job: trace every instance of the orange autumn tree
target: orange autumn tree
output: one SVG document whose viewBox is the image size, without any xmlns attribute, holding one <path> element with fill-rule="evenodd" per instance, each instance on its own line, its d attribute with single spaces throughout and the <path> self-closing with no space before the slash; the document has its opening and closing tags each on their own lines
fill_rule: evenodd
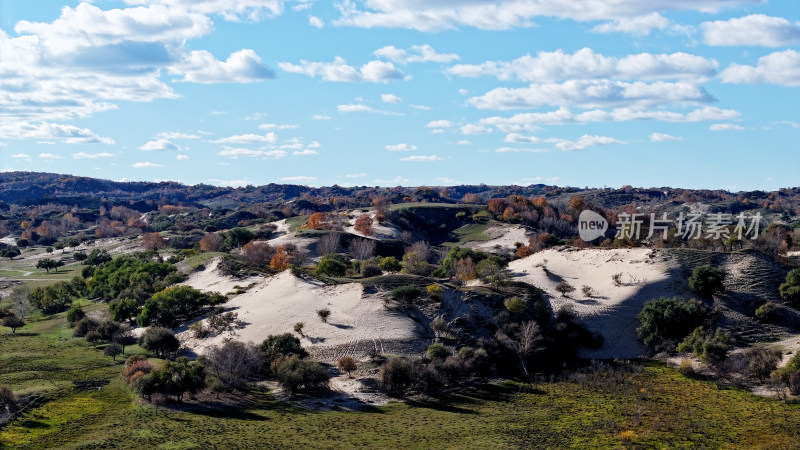
<svg viewBox="0 0 800 450">
<path fill-rule="evenodd" d="M 200 250 L 206 252 L 215 252 L 219 251 L 223 248 L 224 240 L 219 234 L 215 233 L 208 233 L 200 239 L 199 244 Z"/>
<path fill-rule="evenodd" d="M 306 228 L 311 229 L 323 229 L 325 225 L 326 219 L 326 215 L 321 212 L 314 212 L 309 218 L 305 226 Z"/>
<path fill-rule="evenodd" d="M 363 234 L 364 235 L 368 236 L 372 234 L 373 219 L 366 214 L 363 214 L 357 218 L 354 226 L 355 230 Z"/>
<path fill-rule="evenodd" d="M 290 255 L 285 247 L 282 246 L 277 248 L 275 253 L 272 257 L 270 262 L 270 266 L 273 270 L 284 271 L 290 267 Z"/>
<path fill-rule="evenodd" d="M 141 240 L 141 244 L 144 249 L 149 250 L 157 250 L 165 247 L 166 243 L 162 235 L 156 231 L 152 233 L 148 233 L 143 235 Z"/>
</svg>

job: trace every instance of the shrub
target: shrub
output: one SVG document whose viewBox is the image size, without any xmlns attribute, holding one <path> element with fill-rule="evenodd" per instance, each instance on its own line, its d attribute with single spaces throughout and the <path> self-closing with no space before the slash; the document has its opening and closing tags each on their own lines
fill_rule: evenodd
<svg viewBox="0 0 800 450">
<path fill-rule="evenodd" d="M 678 371 L 685 376 L 690 376 L 694 374 L 694 369 L 692 361 L 688 358 L 682 358 L 677 368 Z"/>
<path fill-rule="evenodd" d="M 87 256 L 85 261 L 87 265 L 97 266 L 112 260 L 112 258 L 108 252 L 105 250 L 94 249 Z"/>
<path fill-rule="evenodd" d="M 390 257 L 385 257 L 380 259 L 378 263 L 379 268 L 383 271 L 388 272 L 399 272 L 403 267 L 400 261 L 396 258 L 392 256 L 388 256 Z"/>
<path fill-rule="evenodd" d="M 289 333 L 285 333 L 280 335 L 271 335 L 263 341 L 259 348 L 259 353 L 265 366 L 268 367 L 277 359 L 281 357 L 297 356 L 302 358 L 308 356 L 308 352 L 302 348 L 300 340 L 296 337 Z"/>
<path fill-rule="evenodd" d="M 800 268 L 795 268 L 788 273 L 786 277 L 786 281 L 780 285 L 779 290 L 781 297 L 788 302 L 794 307 L 800 307 Z"/>
<path fill-rule="evenodd" d="M 422 290 L 416 286 L 412 285 L 406 285 L 395 288 L 391 292 L 391 296 L 396 300 L 402 303 L 406 304 L 410 304 L 417 298 L 422 295 Z"/>
<path fill-rule="evenodd" d="M 409 359 L 405 357 L 393 357 L 388 359 L 379 372 L 379 378 L 382 388 L 392 395 L 399 395 L 406 389 L 412 385 L 415 377 L 415 372 L 413 362 Z"/>
<path fill-rule="evenodd" d="M 237 389 L 241 390 L 247 387 L 251 380 L 255 379 L 261 368 L 261 362 L 258 347 L 253 344 L 248 344 L 237 341 L 229 340 L 218 346 L 213 346 L 207 349 L 201 361 L 211 375 L 215 377 L 220 383 L 217 390 L 227 392 Z"/>
<path fill-rule="evenodd" d="M 427 286 L 426 290 L 429 297 L 436 300 L 441 299 L 444 293 L 444 289 L 440 286 L 436 284 L 432 284 Z"/>
<path fill-rule="evenodd" d="M 91 318 L 87 317 L 84 317 L 77 322 L 73 328 L 73 336 L 78 337 L 84 337 L 88 332 L 96 330 L 99 326 L 99 322 Z"/>
<path fill-rule="evenodd" d="M 382 271 L 376 262 L 371 260 L 369 260 L 362 263 L 361 268 L 361 273 L 362 277 L 366 278 L 378 276 L 382 275 Z"/>
<path fill-rule="evenodd" d="M 326 308 L 324 308 L 316 311 L 319 317 L 323 323 L 327 323 L 327 321 L 331 313 L 330 309 Z"/>
<path fill-rule="evenodd" d="M 301 390 L 315 390 L 327 387 L 329 380 L 329 375 L 323 366 L 316 362 L 301 359 L 295 356 L 285 360 L 278 366 L 276 376 L 281 387 L 294 396 Z"/>
<path fill-rule="evenodd" d="M 125 363 L 125 367 L 123 370 L 123 377 L 129 385 L 137 378 L 140 376 L 149 374 L 154 370 L 154 366 L 150 363 L 144 355 L 139 354 L 137 355 L 133 355 L 128 358 Z"/>
<path fill-rule="evenodd" d="M 641 325 L 636 329 L 640 340 L 647 345 L 654 347 L 658 346 L 666 341 L 672 341 L 676 342 L 682 339 L 705 321 L 708 315 L 708 308 L 697 300 L 692 299 L 687 301 L 679 298 L 661 298 L 647 302 L 638 316 Z"/>
<path fill-rule="evenodd" d="M 16 409 L 17 403 L 15 398 L 13 392 L 9 386 L 5 385 L 0 385 L 0 413 L 8 411 L 12 411 Z"/>
<path fill-rule="evenodd" d="M 70 326 L 74 326 L 79 320 L 83 319 L 86 315 L 82 308 L 78 304 L 74 304 L 68 311 L 66 315 L 66 319 Z"/>
<path fill-rule="evenodd" d="M 526 311 L 527 307 L 527 302 L 523 299 L 515 296 L 505 300 L 504 303 L 505 308 L 512 314 L 522 314 Z"/>
<path fill-rule="evenodd" d="M 153 353 L 158 357 L 166 357 L 177 352 L 180 346 L 180 342 L 172 331 L 166 328 L 157 326 L 151 326 L 146 329 L 139 339 L 139 345 L 143 348 Z"/>
<path fill-rule="evenodd" d="M 561 281 L 555 288 L 555 290 L 565 297 L 570 293 L 575 291 L 575 288 L 567 282 L 565 281 Z"/>
<path fill-rule="evenodd" d="M 450 356 L 450 352 L 447 347 L 440 343 L 434 343 L 427 347 L 426 353 L 427 357 L 431 360 L 438 360 L 442 361 Z"/>
<path fill-rule="evenodd" d="M 688 280 L 690 288 L 695 291 L 704 296 L 709 297 L 715 293 L 724 290 L 723 282 L 726 275 L 724 270 L 711 266 L 706 265 L 696 267 Z"/>
<path fill-rule="evenodd" d="M 769 301 L 759 306 L 755 311 L 755 315 L 758 320 L 763 323 L 773 323 L 778 321 L 781 312 L 781 308 L 773 302 Z"/>
<path fill-rule="evenodd" d="M 104 351 L 104 355 L 107 356 L 111 356 L 114 361 L 116 361 L 116 357 L 122 353 L 122 348 L 119 344 L 115 343 L 110 343 L 105 347 Z"/>
<path fill-rule="evenodd" d="M 346 356 L 338 360 L 337 366 L 339 370 L 347 373 L 348 377 L 352 378 L 351 372 L 357 370 L 358 367 L 356 361 L 352 357 Z"/>
<path fill-rule="evenodd" d="M 583 285 L 582 288 L 582 293 L 583 293 L 585 297 L 590 298 L 594 296 L 594 289 L 587 285 Z"/>
<path fill-rule="evenodd" d="M 81 252 L 77 252 L 73 254 L 73 259 L 80 262 L 85 261 L 88 257 L 86 253 Z"/>
<path fill-rule="evenodd" d="M 332 254 L 330 254 L 323 257 L 317 265 L 314 273 L 319 276 L 319 275 L 335 277 L 344 277 L 349 266 L 349 262 L 343 256 Z"/>
<path fill-rule="evenodd" d="M 298 322 L 294 324 L 293 329 L 296 333 L 302 336 L 303 336 L 303 334 L 304 322 Z"/>
<path fill-rule="evenodd" d="M 702 361 L 714 364 L 724 361 L 727 357 L 728 348 L 732 343 L 731 333 L 722 329 L 717 329 L 715 333 L 708 332 L 702 327 L 698 327 L 677 346 L 676 350 L 680 352 L 691 352 Z"/>
<path fill-rule="evenodd" d="M 777 367 L 781 360 L 782 356 L 781 351 L 775 348 L 752 347 L 743 352 L 743 356 L 746 362 L 746 373 L 749 378 L 763 383 Z"/>
</svg>

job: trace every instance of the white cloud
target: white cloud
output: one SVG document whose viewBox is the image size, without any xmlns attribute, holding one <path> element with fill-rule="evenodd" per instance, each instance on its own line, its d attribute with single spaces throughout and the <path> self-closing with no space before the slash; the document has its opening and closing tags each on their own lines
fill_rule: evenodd
<svg viewBox="0 0 800 450">
<path fill-rule="evenodd" d="M 589 48 L 584 48 L 572 54 L 568 54 L 559 49 L 551 52 L 540 51 L 536 56 L 526 55 L 511 61 L 489 61 L 478 65 L 464 64 L 456 65 L 446 69 L 447 73 L 462 77 L 494 76 L 501 80 L 516 80 L 542 83 L 574 79 L 584 80 L 609 78 L 626 80 L 643 79 L 695 79 L 713 76 L 718 65 L 715 60 L 680 52 L 669 54 L 660 54 L 642 53 L 629 55 L 622 58 L 604 56 L 595 52 Z"/>
<path fill-rule="evenodd" d="M 226 146 L 223 146 L 223 150 L 219 151 L 217 154 L 221 156 L 225 156 L 234 158 L 245 157 L 250 157 L 262 159 L 280 159 L 287 156 L 289 154 L 284 150 L 254 150 L 246 148 L 238 148 Z"/>
<path fill-rule="evenodd" d="M 460 127 L 461 134 L 468 135 L 481 134 L 486 133 L 492 131 L 487 128 L 481 125 L 471 124 L 467 124 Z"/>
<path fill-rule="evenodd" d="M 221 186 L 238 187 L 250 185 L 253 183 L 250 180 L 244 179 L 220 180 L 222 179 L 208 179 L 204 181 L 213 185 Z"/>
<path fill-rule="evenodd" d="M 158 139 L 156 140 L 149 141 L 138 148 L 141 150 L 146 151 L 172 151 L 181 149 L 167 139 Z"/>
<path fill-rule="evenodd" d="M 156 138 L 161 139 L 173 140 L 174 139 L 199 139 L 200 136 L 192 134 L 177 132 L 161 132 L 156 135 Z"/>
<path fill-rule="evenodd" d="M 444 159 L 436 155 L 413 155 L 407 157 L 401 158 L 400 161 L 415 162 L 431 162 L 440 161 Z"/>
<path fill-rule="evenodd" d="M 299 65 L 285 62 L 278 63 L 279 67 L 286 72 L 306 75 L 312 77 L 320 77 L 323 81 L 344 82 L 356 82 L 361 81 L 378 83 L 407 78 L 407 77 L 390 62 L 380 61 L 371 61 L 365 64 L 359 69 L 347 64 L 343 58 L 337 56 L 330 63 L 301 60 Z"/>
<path fill-rule="evenodd" d="M 41 153 L 37 156 L 41 159 L 53 160 L 56 159 L 62 159 L 62 157 L 58 155 L 56 155 L 52 153 Z"/>
<path fill-rule="evenodd" d="M 311 149 L 306 148 L 308 149 L 298 150 L 300 151 L 294 151 L 292 154 L 296 156 L 304 156 L 317 155 L 320 153 L 316 151 Z"/>
<path fill-rule="evenodd" d="M 39 139 L 58 140 L 67 144 L 91 144 L 95 143 L 108 144 L 114 144 L 113 139 L 99 136 L 89 129 L 81 128 L 71 125 L 43 122 L 34 123 L 24 121 L 20 122 L 12 120 L 0 121 L 0 137 L 4 137 L 14 139 Z M 2 105 L 0 105 L 0 110 L 3 110 Z M 0 103 L 2 103 L 1 96 Z"/>
<path fill-rule="evenodd" d="M 293 124 L 281 124 L 265 123 L 258 126 L 259 129 L 269 130 L 276 129 L 274 130 L 294 129 L 299 128 L 299 125 Z"/>
<path fill-rule="evenodd" d="M 502 110 L 522 108 L 536 108 L 547 105 L 572 105 L 584 108 L 624 106 L 636 107 L 657 106 L 668 104 L 705 103 L 715 100 L 703 87 L 693 82 L 628 82 L 604 80 L 570 80 L 559 84 L 555 83 L 532 84 L 524 88 L 496 88 L 479 97 L 470 98 L 469 102 L 479 109 L 495 109 Z"/>
<path fill-rule="evenodd" d="M 397 176 L 392 179 L 374 179 L 374 183 L 379 186 L 397 186 L 404 185 L 408 184 L 410 180 L 401 176 Z"/>
<path fill-rule="evenodd" d="M 314 16 L 309 16 L 309 24 L 319 29 L 323 29 L 324 25 L 323 21 L 318 17 Z"/>
<path fill-rule="evenodd" d="M 4 142 L 0 141 L 0 147 L 5 147 L 8 145 Z"/>
<path fill-rule="evenodd" d="M 11 158 L 24 159 L 30 159 L 30 154 L 18 153 L 17 154 L 13 154 L 9 155 Z"/>
<path fill-rule="evenodd" d="M 189 160 L 190 158 L 188 155 L 180 154 L 178 155 L 177 155 L 175 159 L 178 160 Z"/>
<path fill-rule="evenodd" d="M 384 103 L 396 104 L 402 102 L 402 98 L 399 97 L 393 94 L 382 94 L 381 97 L 381 101 Z"/>
<path fill-rule="evenodd" d="M 330 120 L 331 118 L 332 117 L 325 115 L 317 114 L 313 116 L 312 115 L 312 120 Z"/>
<path fill-rule="evenodd" d="M 495 150 L 495 152 L 500 153 L 545 153 L 549 151 L 546 149 L 526 148 L 508 147 L 502 147 Z"/>
<path fill-rule="evenodd" d="M 418 147 L 414 145 L 410 145 L 405 143 L 399 143 L 401 144 L 391 145 L 386 145 L 385 148 L 389 151 L 412 151 L 417 150 Z"/>
<path fill-rule="evenodd" d="M 455 143 L 458 145 L 471 145 L 472 143 L 471 141 L 467 140 L 459 140 L 459 141 Z"/>
<path fill-rule="evenodd" d="M 800 22 L 792 23 L 782 17 L 773 17 L 762 14 L 754 14 L 739 18 L 735 18 L 725 21 L 704 22 L 701 27 L 704 33 L 703 38 L 706 44 L 714 46 L 755 46 L 776 47 L 792 45 L 800 42 Z"/>
<path fill-rule="evenodd" d="M 720 73 L 720 77 L 724 83 L 767 83 L 785 86 L 800 86 L 800 52 L 792 50 L 779 51 L 759 58 L 756 66 L 732 64 Z"/>
<path fill-rule="evenodd" d="M 609 137 L 594 135 L 583 135 L 576 141 L 572 141 L 560 139 L 548 139 L 548 142 L 555 142 L 555 145 L 559 150 L 566 151 L 582 150 L 592 146 L 616 144 L 626 144 L 626 142 Z"/>
<path fill-rule="evenodd" d="M 73 153 L 72 156 L 73 159 L 88 159 L 109 158 L 117 155 L 110 153 L 106 152 L 98 153 L 93 153 L 80 152 L 76 153 Z"/>
<path fill-rule="evenodd" d="M 466 26 L 487 30 L 500 30 L 533 26 L 532 18 L 541 17 L 552 17 L 582 21 L 612 20 L 645 16 L 658 12 L 677 10 L 693 10 L 705 12 L 714 12 L 733 3 L 754 3 L 758 0 L 670 0 L 618 0 L 612 1 L 524 0 L 375 0 L 364 2 L 363 8 L 354 0 L 345 0 L 338 4 L 341 15 L 336 24 L 368 28 L 408 28 L 423 31 L 438 31 Z"/>
<path fill-rule="evenodd" d="M 649 138 L 651 142 L 664 142 L 681 141 L 684 139 L 681 137 L 673 136 L 671 135 L 657 132 L 653 132 L 655 133 L 650 134 Z"/>
<path fill-rule="evenodd" d="M 412 104 L 408 106 L 412 107 L 411 108 L 420 110 L 429 111 L 433 109 L 430 106 L 424 105 L 422 105 Z"/>
<path fill-rule="evenodd" d="M 442 119 L 444 120 L 437 120 L 431 121 L 425 125 L 427 126 L 425 127 L 432 128 L 448 128 L 453 126 L 453 123 L 451 121 Z"/>
<path fill-rule="evenodd" d="M 721 131 L 740 130 L 744 130 L 745 128 L 739 125 L 728 123 L 719 123 L 710 125 L 709 130 L 714 131 Z"/>
<path fill-rule="evenodd" d="M 453 53 L 449 54 L 442 54 L 437 52 L 434 48 L 427 44 L 422 45 L 414 45 L 408 50 L 400 49 L 393 46 L 386 46 L 376 50 L 372 55 L 393 61 L 400 64 L 404 64 L 422 62 L 429 62 L 448 63 L 459 59 L 458 55 Z"/>
<path fill-rule="evenodd" d="M 536 143 L 541 142 L 541 139 L 534 136 L 525 136 L 521 134 L 517 133 L 511 133 L 506 135 L 504 141 L 510 143 Z"/>
<path fill-rule="evenodd" d="M 160 4 L 168 6 L 175 10 L 186 10 L 199 13 L 213 15 L 221 15 L 225 20 L 234 21 L 240 21 L 244 20 L 257 21 L 282 14 L 284 0 L 124 0 L 130 4 Z"/>
<path fill-rule="evenodd" d="M 358 112 L 366 112 L 380 114 L 390 115 L 394 115 L 399 116 L 405 114 L 396 112 L 384 110 L 375 109 L 367 105 L 363 104 L 344 104 L 337 106 L 337 110 L 341 113 Z"/>
<path fill-rule="evenodd" d="M 150 162 L 138 162 L 134 164 L 133 163 L 132 167 L 137 168 L 155 168 L 164 167 L 163 165 Z"/>
<path fill-rule="evenodd" d="M 291 177 L 286 177 L 280 178 L 280 181 L 294 183 L 309 183 L 313 182 L 317 180 L 317 178 L 312 176 L 289 176 Z"/>
<path fill-rule="evenodd" d="M 647 36 L 653 29 L 661 30 L 665 29 L 671 25 L 670 21 L 657 12 L 645 15 L 633 17 L 625 17 L 601 24 L 594 27 L 591 31 L 601 33 L 612 33 L 617 32 L 631 34 L 637 36 Z"/>
<path fill-rule="evenodd" d="M 277 135 L 273 132 L 269 132 L 264 135 L 250 134 L 236 135 L 213 141 L 216 144 L 245 144 L 264 143 L 271 144 L 277 142 Z"/>
<path fill-rule="evenodd" d="M 182 75 L 185 77 L 180 81 L 205 84 L 218 83 L 245 83 L 256 82 L 274 78 L 274 71 L 262 63 L 261 58 L 251 49 L 242 49 L 231 54 L 225 62 L 219 61 L 209 52 L 204 50 L 192 51 L 179 63 L 169 68 L 169 73 Z"/>
</svg>

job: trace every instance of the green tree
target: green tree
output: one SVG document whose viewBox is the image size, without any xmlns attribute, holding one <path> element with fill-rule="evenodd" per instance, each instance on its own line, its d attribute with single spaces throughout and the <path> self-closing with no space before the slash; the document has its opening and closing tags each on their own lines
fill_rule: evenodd
<svg viewBox="0 0 800 450">
<path fill-rule="evenodd" d="M 8 257 L 6 258 L 12 259 L 18 256 L 22 253 L 21 252 L 19 248 L 15 246 L 7 246 L 7 247 L 0 249 L 0 257 Z"/>
<path fill-rule="evenodd" d="M 48 274 L 50 269 L 56 269 L 64 265 L 63 261 L 59 261 L 48 258 L 42 258 L 37 263 L 36 268 L 41 268 L 45 269 Z"/>
<path fill-rule="evenodd" d="M 308 356 L 308 352 L 302 348 L 300 340 L 296 337 L 289 333 L 277 335 L 270 335 L 262 343 L 259 347 L 259 352 L 267 368 L 276 359 L 280 357 L 286 357 L 294 355 L 302 358 Z"/>
<path fill-rule="evenodd" d="M 426 354 L 429 359 L 435 361 L 444 361 L 449 355 L 450 357 L 450 352 L 447 347 L 440 343 L 433 343 L 427 347 Z"/>
<path fill-rule="evenodd" d="M 329 380 L 329 375 L 323 366 L 316 362 L 301 359 L 295 356 L 287 359 L 280 364 L 277 370 L 277 379 L 282 388 L 286 390 L 293 398 L 301 390 L 314 390 L 327 387 Z"/>
<path fill-rule="evenodd" d="M 180 348 L 180 343 L 173 332 L 167 328 L 156 326 L 151 326 L 146 329 L 139 339 L 139 345 L 143 348 L 153 353 L 158 357 L 165 357 L 176 352 Z"/>
<path fill-rule="evenodd" d="M 122 354 L 122 346 L 116 343 L 110 343 L 105 347 L 104 351 L 104 355 L 107 356 L 111 356 L 114 361 L 116 361 L 116 357 L 121 354 Z"/>
<path fill-rule="evenodd" d="M 168 326 L 175 326 L 180 319 L 187 318 L 196 313 L 205 306 L 211 306 L 223 303 L 228 299 L 219 293 L 205 293 L 185 285 L 178 285 L 163 290 L 155 294 L 146 301 L 137 319 L 140 326 L 146 326 L 153 324 Z"/>
<path fill-rule="evenodd" d="M 85 261 L 87 265 L 97 266 L 112 260 L 112 258 L 106 250 L 94 249 L 87 256 Z"/>
<path fill-rule="evenodd" d="M 2 326 L 7 327 L 12 329 L 12 333 L 16 334 L 15 333 L 17 328 L 25 326 L 25 321 L 17 316 L 15 315 L 11 315 L 3 318 L 2 321 Z"/>
<path fill-rule="evenodd" d="M 241 247 L 254 239 L 254 234 L 246 228 L 237 227 L 232 229 L 225 233 L 225 241 L 226 245 L 230 248 L 241 248 Z"/>
<path fill-rule="evenodd" d="M 676 342 L 681 340 L 704 322 L 708 315 L 708 308 L 700 302 L 694 299 L 686 300 L 678 298 L 667 298 L 664 297 L 647 302 L 638 316 L 641 325 L 636 329 L 640 340 L 647 345 L 655 347 L 666 341 Z"/>
<path fill-rule="evenodd" d="M 781 297 L 788 302 L 795 308 L 800 307 L 800 268 L 795 268 L 789 272 L 786 276 L 785 282 L 780 285 L 779 290 Z"/>
<path fill-rule="evenodd" d="M 132 326 L 137 320 L 136 319 L 140 312 L 140 306 L 136 300 L 127 298 L 111 301 L 109 304 L 109 308 L 112 320 L 120 322 L 129 321 Z"/>
<path fill-rule="evenodd" d="M 381 260 L 378 263 L 379 268 L 383 271 L 388 272 L 396 272 L 401 271 L 403 267 L 400 261 L 398 261 L 396 257 L 390 256 L 379 259 Z"/>
<path fill-rule="evenodd" d="M 323 257 L 317 265 L 314 273 L 319 276 L 342 277 L 346 274 L 349 263 L 344 256 L 334 254 L 330 254 Z"/>
<path fill-rule="evenodd" d="M 73 303 L 72 307 L 68 311 L 66 315 L 67 322 L 72 326 L 73 326 L 79 321 L 86 316 L 86 315 L 82 308 L 77 304 Z"/>
<path fill-rule="evenodd" d="M 677 346 L 676 350 L 680 352 L 691 352 L 700 359 L 705 362 L 717 364 L 727 359 L 728 350 L 733 341 L 730 332 L 722 329 L 718 329 L 714 332 L 707 331 L 702 327 L 698 327 Z"/>
<path fill-rule="evenodd" d="M 722 269 L 707 265 L 703 265 L 695 268 L 688 280 L 691 289 L 706 297 L 710 297 L 715 293 L 724 290 L 724 286 L 723 282 L 726 275 L 724 270 Z"/>
</svg>

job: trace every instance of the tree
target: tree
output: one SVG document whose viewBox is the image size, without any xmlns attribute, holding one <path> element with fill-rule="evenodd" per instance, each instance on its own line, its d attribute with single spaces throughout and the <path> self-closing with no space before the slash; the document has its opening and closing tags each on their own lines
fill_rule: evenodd
<svg viewBox="0 0 800 450">
<path fill-rule="evenodd" d="M 403 257 L 403 272 L 406 273 L 424 276 L 429 275 L 432 271 L 431 267 L 423 256 L 416 252 L 405 253 Z"/>
<path fill-rule="evenodd" d="M 362 261 L 369 260 L 375 256 L 377 245 L 376 240 L 361 238 L 351 240 L 349 247 L 350 254 L 356 259 Z"/>
<path fill-rule="evenodd" d="M 477 265 L 476 270 L 478 277 L 485 283 L 489 284 L 496 289 L 497 289 L 506 284 L 510 276 L 507 270 L 495 259 L 485 259 Z"/>
<path fill-rule="evenodd" d="M 258 348 L 255 344 L 229 340 L 220 345 L 208 348 L 201 361 L 211 375 L 219 381 L 223 391 L 228 392 L 238 389 L 240 390 L 246 388 L 259 372 L 261 364 Z"/>
<path fill-rule="evenodd" d="M 358 367 L 356 362 L 353 358 L 348 356 L 344 356 L 338 360 L 337 365 L 339 370 L 347 373 L 349 378 L 352 378 L 351 372 L 357 370 Z"/>
<path fill-rule="evenodd" d="M 303 336 L 303 334 L 304 322 L 298 322 L 294 324 L 293 329 L 295 332 L 301 336 Z"/>
<path fill-rule="evenodd" d="M 320 212 L 316 212 L 311 214 L 308 219 L 305 227 L 309 229 L 323 229 L 327 220 L 325 213 Z"/>
<path fill-rule="evenodd" d="M 218 293 L 205 293 L 185 285 L 179 285 L 167 288 L 155 294 L 146 301 L 137 319 L 140 326 L 147 326 L 153 323 L 158 325 L 171 326 L 177 324 L 179 320 L 195 314 L 203 307 L 217 305 L 225 302 L 228 298 Z"/>
<path fill-rule="evenodd" d="M 134 345 L 137 341 L 136 337 L 131 333 L 130 329 L 126 328 L 121 328 L 117 333 L 112 336 L 112 341 L 120 346 L 123 354 L 126 346 Z"/>
<path fill-rule="evenodd" d="M 723 282 L 726 275 L 725 270 L 707 265 L 703 265 L 695 268 L 688 280 L 691 289 L 706 297 L 710 297 L 715 293 L 724 290 Z"/>
<path fill-rule="evenodd" d="M 499 330 L 496 336 L 501 343 L 510 348 L 517 354 L 522 369 L 526 376 L 530 375 L 526 363 L 529 357 L 542 350 L 542 343 L 544 339 L 542 335 L 541 330 L 537 323 L 533 321 L 529 321 L 522 324 L 515 339 L 513 339 Z"/>
<path fill-rule="evenodd" d="M 7 247 L 0 249 L 0 257 L 6 257 L 10 259 L 10 260 L 20 255 L 21 253 L 20 249 L 18 247 L 14 246 L 7 246 Z"/>
<path fill-rule="evenodd" d="M 501 215 L 508 206 L 508 202 L 505 199 L 497 198 L 489 200 L 488 205 L 487 205 L 490 211 L 497 216 Z"/>
<path fill-rule="evenodd" d="M 323 366 L 316 362 L 301 359 L 295 356 L 285 360 L 277 367 L 277 379 L 282 388 L 288 392 L 293 397 L 301 390 L 313 390 L 327 387 L 329 380 L 329 375 Z"/>
<path fill-rule="evenodd" d="M 180 348 L 180 343 L 173 332 L 167 328 L 156 326 L 151 326 L 146 329 L 139 339 L 139 345 L 143 348 L 153 353 L 158 357 L 165 357 L 176 352 Z"/>
<path fill-rule="evenodd" d="M 225 241 L 228 247 L 235 248 L 240 248 L 247 243 L 254 239 L 254 234 L 246 228 L 237 227 L 232 229 L 225 233 Z"/>
<path fill-rule="evenodd" d="M 73 326 L 79 321 L 86 316 L 86 315 L 82 308 L 77 304 L 73 303 L 72 307 L 68 311 L 66 315 L 67 322 L 72 326 Z"/>
<path fill-rule="evenodd" d="M 206 252 L 216 252 L 221 251 L 224 245 L 224 240 L 219 234 L 215 233 L 208 233 L 201 238 L 199 242 L 199 247 L 201 251 Z"/>
<path fill-rule="evenodd" d="M 105 347 L 104 352 L 104 356 L 111 356 L 114 362 L 116 361 L 116 357 L 122 353 L 122 346 L 116 343 L 112 342 Z"/>
<path fill-rule="evenodd" d="M 316 311 L 319 317 L 323 323 L 327 323 L 327 321 L 331 313 L 330 309 L 326 308 L 324 308 Z"/>
<path fill-rule="evenodd" d="M 97 266 L 109 261 L 111 261 L 112 258 L 108 252 L 104 250 L 94 249 L 88 255 L 86 259 L 86 264 L 94 266 Z"/>
<path fill-rule="evenodd" d="M 161 234 L 157 232 L 153 232 L 144 234 L 141 239 L 141 246 L 146 250 L 158 250 L 163 248 L 166 246 L 166 242 Z"/>
<path fill-rule="evenodd" d="M 287 269 L 291 266 L 291 259 L 286 247 L 282 246 L 277 248 L 275 253 L 272 257 L 270 261 L 270 268 L 274 270 L 283 271 Z"/>
<path fill-rule="evenodd" d="M 718 329 L 714 332 L 707 331 L 702 327 L 698 327 L 678 345 L 676 349 L 679 352 L 692 352 L 702 361 L 715 364 L 724 361 L 727 357 L 728 349 L 733 341 L 730 333 L 722 329 Z"/>
<path fill-rule="evenodd" d="M 15 334 L 17 328 L 25 326 L 25 321 L 17 316 L 15 315 L 11 315 L 2 319 L 2 325 L 5 327 L 11 328 L 13 333 Z"/>
<path fill-rule="evenodd" d="M 267 368 L 275 360 L 280 357 L 286 357 L 294 355 L 302 358 L 308 356 L 308 352 L 302 348 L 300 340 L 296 337 L 289 333 L 285 333 L 280 335 L 271 335 L 263 341 L 259 348 L 259 353 Z"/>
<path fill-rule="evenodd" d="M 122 322 L 128 320 L 132 326 L 136 321 L 136 319 L 140 312 L 140 308 L 139 304 L 135 299 L 127 298 L 111 301 L 109 304 L 109 308 L 112 320 Z"/>
<path fill-rule="evenodd" d="M 87 332 L 85 336 L 85 340 L 88 342 L 92 343 L 93 347 L 95 348 L 97 347 L 97 343 L 103 340 L 101 334 L 96 330 L 90 330 L 92 331 Z"/>
<path fill-rule="evenodd" d="M 575 289 L 575 288 L 567 282 L 565 281 L 561 281 L 555 288 L 556 291 L 560 293 L 564 297 L 565 297 L 570 293 L 576 290 Z"/>
<path fill-rule="evenodd" d="M 339 234 L 335 232 L 331 232 L 326 234 L 319 239 L 317 243 L 317 253 L 322 256 L 324 256 L 335 253 L 339 252 L 341 238 Z"/>
<path fill-rule="evenodd" d="M 700 302 L 694 299 L 688 300 L 677 298 L 667 298 L 664 297 L 647 302 L 638 316 L 641 325 L 636 329 L 640 340 L 647 345 L 655 347 L 664 342 L 676 342 L 681 340 L 705 321 L 708 314 L 708 308 Z"/>
<path fill-rule="evenodd" d="M 325 255 L 320 261 L 315 269 L 315 275 L 325 275 L 333 277 L 343 277 L 346 273 L 347 269 L 349 265 L 345 258 L 338 255 Z"/>
<path fill-rule="evenodd" d="M 584 198 L 580 196 L 573 196 L 570 200 L 569 204 L 569 208 L 574 210 L 581 211 L 584 209 L 585 203 Z"/>
<path fill-rule="evenodd" d="M 273 250 L 267 241 L 254 241 L 249 242 L 242 247 L 242 256 L 245 263 L 246 264 L 252 267 L 261 268 L 266 267 L 273 255 Z"/>
<path fill-rule="evenodd" d="M 48 258 L 42 258 L 37 263 L 36 268 L 44 268 L 48 274 L 50 269 L 56 269 L 59 267 L 64 266 L 64 263 L 62 261 L 58 261 Z"/>
<path fill-rule="evenodd" d="M 81 262 L 85 261 L 88 257 L 86 253 L 80 252 L 75 252 L 77 253 L 73 253 L 73 259 L 76 261 Z"/>
<path fill-rule="evenodd" d="M 378 263 L 379 268 L 383 271 L 388 272 L 397 272 L 401 270 L 403 266 L 395 257 L 391 256 L 379 259 L 381 260 Z"/>
<path fill-rule="evenodd" d="M 361 214 L 355 221 L 354 229 L 358 232 L 366 236 L 370 236 L 373 231 L 373 219 L 367 214 Z"/>
<path fill-rule="evenodd" d="M 379 373 L 379 378 L 381 385 L 386 391 L 392 395 L 399 395 L 412 384 L 415 378 L 415 372 L 413 362 L 409 359 L 405 357 L 390 357 L 382 367 Z"/>
<path fill-rule="evenodd" d="M 800 306 L 800 268 L 796 268 L 787 273 L 785 281 L 779 286 L 779 290 L 781 297 L 795 307 Z"/>
</svg>

